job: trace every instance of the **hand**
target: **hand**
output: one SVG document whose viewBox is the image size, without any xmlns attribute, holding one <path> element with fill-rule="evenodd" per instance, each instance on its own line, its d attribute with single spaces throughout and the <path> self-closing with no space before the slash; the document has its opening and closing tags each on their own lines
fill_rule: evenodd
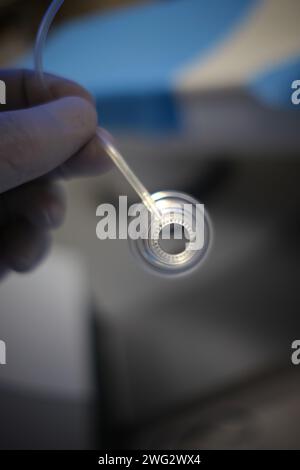
<svg viewBox="0 0 300 470">
<path fill-rule="evenodd" d="M 61 224 L 64 218 L 65 206 L 64 193 L 57 183 L 57 179 L 101 173 L 109 167 L 110 163 L 96 135 L 97 116 L 92 97 L 77 84 L 52 75 L 45 75 L 46 88 L 42 86 L 33 71 L 0 71 L 0 79 L 6 83 L 8 105 L 0 105 L 0 277 L 12 270 L 23 272 L 35 267 L 47 252 L 50 242 L 50 231 Z"/>
</svg>

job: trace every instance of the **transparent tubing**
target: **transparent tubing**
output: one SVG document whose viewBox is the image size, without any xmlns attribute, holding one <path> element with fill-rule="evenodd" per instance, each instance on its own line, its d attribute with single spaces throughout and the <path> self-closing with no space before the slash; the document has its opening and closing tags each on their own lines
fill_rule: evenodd
<svg viewBox="0 0 300 470">
<path fill-rule="evenodd" d="M 49 30 L 56 15 L 59 10 L 63 4 L 65 0 L 53 0 L 45 14 L 40 25 L 37 36 L 36 41 L 34 53 L 34 57 L 35 69 L 41 82 L 42 82 L 46 89 L 46 84 L 44 79 L 43 62 L 43 54 L 44 48 L 48 34 Z"/>
<path fill-rule="evenodd" d="M 151 195 L 142 183 L 137 177 L 128 165 L 120 153 L 108 139 L 104 139 L 100 129 L 98 129 L 97 134 L 103 145 L 107 154 L 112 160 L 141 199 L 145 206 L 155 218 L 160 219 L 162 215 Z M 43 62 L 43 51 L 50 27 L 57 13 L 63 4 L 65 0 L 53 0 L 45 14 L 40 25 L 37 36 L 34 53 L 34 57 L 35 69 L 40 80 L 44 87 L 47 88 L 44 77 Z"/>
</svg>

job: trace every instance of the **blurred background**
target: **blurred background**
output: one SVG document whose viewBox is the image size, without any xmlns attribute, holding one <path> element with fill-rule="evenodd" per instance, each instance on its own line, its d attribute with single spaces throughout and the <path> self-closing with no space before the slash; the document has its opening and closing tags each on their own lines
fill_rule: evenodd
<svg viewBox="0 0 300 470">
<path fill-rule="evenodd" d="M 213 224 L 213 244 L 207 261 L 188 277 L 170 280 L 152 275 L 133 259 L 126 240 L 100 241 L 96 239 L 96 207 L 103 202 L 116 203 L 119 195 L 127 194 L 131 203 L 137 199 L 116 169 L 102 177 L 66 183 L 69 204 L 66 224 L 55 234 L 55 244 L 49 259 L 32 274 L 11 276 L 0 285 L 0 336 L 8 345 L 8 364 L 0 369 L 0 448 L 11 448 L 160 448 L 164 449 L 229 448 L 300 448 L 300 368 L 291 365 L 291 342 L 300 337 L 299 250 L 300 107 L 291 103 L 291 83 L 300 77 L 300 3 L 296 0 L 170 0 L 160 1 L 66 0 L 53 26 L 45 51 L 45 69 L 80 82 L 95 96 L 100 122 L 113 133 L 129 163 L 152 192 L 170 189 L 188 192 L 204 204 Z M 0 67 L 32 66 L 32 51 L 36 32 L 49 0 L 2 0 L 0 7 Z"/>
</svg>

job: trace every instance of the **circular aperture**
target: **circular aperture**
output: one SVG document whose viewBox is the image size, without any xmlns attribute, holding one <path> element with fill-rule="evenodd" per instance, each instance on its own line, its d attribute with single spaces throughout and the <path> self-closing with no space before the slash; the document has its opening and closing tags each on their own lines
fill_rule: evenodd
<svg viewBox="0 0 300 470">
<path fill-rule="evenodd" d="M 170 255 L 174 255 L 179 254 L 185 251 L 187 242 L 189 241 L 188 235 L 186 230 L 183 225 L 173 223 L 161 230 L 159 238 L 159 244 L 161 249 Z"/>
<path fill-rule="evenodd" d="M 157 273 L 169 276 L 174 276 L 186 273 L 198 266 L 207 253 L 210 242 L 211 234 L 210 222 L 203 205 L 190 196 L 183 193 L 171 191 L 166 191 L 153 194 L 152 196 L 161 214 L 161 218 L 152 220 L 148 230 L 147 237 L 136 240 L 131 240 L 131 246 L 133 251 L 143 263 Z"/>
</svg>

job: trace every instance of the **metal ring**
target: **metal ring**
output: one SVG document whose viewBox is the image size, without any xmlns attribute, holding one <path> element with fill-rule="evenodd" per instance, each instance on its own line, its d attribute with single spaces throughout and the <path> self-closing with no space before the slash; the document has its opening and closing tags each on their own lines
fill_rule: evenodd
<svg viewBox="0 0 300 470">
<path fill-rule="evenodd" d="M 207 212 L 201 213 L 204 218 L 203 227 L 203 246 L 197 250 L 193 249 L 191 244 L 194 233 L 193 223 L 195 223 L 197 211 L 201 210 L 198 201 L 190 196 L 184 193 L 173 191 L 164 191 L 153 194 L 152 197 L 162 214 L 161 220 L 153 220 L 147 237 L 129 241 L 134 254 L 149 268 L 159 274 L 173 277 L 187 273 L 199 266 L 206 256 L 211 242 L 211 225 Z M 178 225 L 183 227 L 187 235 L 188 240 L 183 251 L 175 254 L 170 253 L 163 249 L 160 243 L 160 235 L 163 229 L 172 225 Z M 184 211 L 187 207 L 191 208 L 190 215 L 187 222 Z"/>
</svg>

